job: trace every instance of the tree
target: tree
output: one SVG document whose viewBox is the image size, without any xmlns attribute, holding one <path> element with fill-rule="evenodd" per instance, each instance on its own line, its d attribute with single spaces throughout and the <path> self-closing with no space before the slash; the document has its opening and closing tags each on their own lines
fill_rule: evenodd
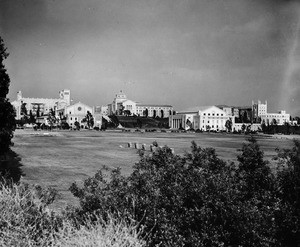
<svg viewBox="0 0 300 247">
<path fill-rule="evenodd" d="M 86 122 L 88 127 L 88 128 L 92 128 L 94 125 L 94 118 L 92 114 L 88 111 L 87 110 L 87 114 L 86 116 L 82 121 L 82 122 Z"/>
<path fill-rule="evenodd" d="M 47 119 L 49 123 L 51 129 L 57 121 L 55 114 L 55 111 L 51 108 L 47 118 Z"/>
<path fill-rule="evenodd" d="M 153 110 L 153 118 L 156 118 L 156 110 Z"/>
<path fill-rule="evenodd" d="M 121 104 L 119 110 L 119 115 L 123 115 L 123 114 L 125 107 L 124 108 L 123 104 Z"/>
<path fill-rule="evenodd" d="M 27 116 L 27 112 L 26 103 L 22 103 L 20 113 L 20 115 L 25 116 Z"/>
<path fill-rule="evenodd" d="M 225 126 L 228 132 L 231 132 L 232 130 L 232 122 L 231 118 L 227 120 L 225 124 Z"/>
<path fill-rule="evenodd" d="M 244 123 L 241 127 L 241 131 L 244 132 L 245 132 L 246 126 Z"/>
<path fill-rule="evenodd" d="M 6 50 L 4 43 L 0 36 L 0 155 L 2 155 L 9 151 L 11 145 L 13 145 L 12 140 L 13 136 L 13 132 L 15 129 L 15 112 L 13 107 L 7 98 L 6 98 L 9 91 L 10 79 L 7 73 L 4 65 L 4 61 L 9 55 Z"/>
<path fill-rule="evenodd" d="M 147 108 L 143 111 L 143 115 L 147 118 L 148 116 L 148 109 Z"/>
<path fill-rule="evenodd" d="M 80 123 L 77 121 L 76 122 L 75 120 L 74 125 L 77 130 L 80 130 Z"/>
<path fill-rule="evenodd" d="M 267 131 L 267 127 L 264 119 L 261 124 L 261 128 L 263 133 L 265 133 Z"/>
<path fill-rule="evenodd" d="M 34 123 L 36 122 L 36 119 L 32 112 L 32 110 L 30 110 L 29 115 L 29 123 L 33 124 Z"/>
<path fill-rule="evenodd" d="M 36 116 L 37 118 L 41 116 L 40 104 L 39 103 L 37 107 Z"/>
<path fill-rule="evenodd" d="M 124 115 L 126 116 L 130 116 L 131 115 L 131 111 L 129 110 L 124 110 Z"/>
<path fill-rule="evenodd" d="M 248 143 L 244 143 L 242 148 L 241 153 L 237 158 L 239 162 L 238 172 L 242 180 L 242 189 L 245 192 L 247 199 L 251 198 L 254 194 L 258 193 L 262 193 L 267 190 L 270 190 L 272 186 L 272 176 L 270 168 L 268 165 L 268 162 L 263 159 L 263 153 L 260 149 L 256 139 L 252 136 L 248 139 Z"/>
<path fill-rule="evenodd" d="M 164 112 L 161 108 L 161 118 L 164 118 Z"/>
<path fill-rule="evenodd" d="M 276 159 L 279 165 L 277 173 L 278 189 L 280 199 L 280 204 L 277 206 L 275 222 L 277 226 L 277 231 L 276 233 L 279 239 L 283 244 L 283 246 L 299 246 L 300 240 L 300 143 L 297 139 L 294 142 L 294 147 L 291 149 L 285 149 L 281 150 L 277 149 L 278 153 Z"/>
</svg>

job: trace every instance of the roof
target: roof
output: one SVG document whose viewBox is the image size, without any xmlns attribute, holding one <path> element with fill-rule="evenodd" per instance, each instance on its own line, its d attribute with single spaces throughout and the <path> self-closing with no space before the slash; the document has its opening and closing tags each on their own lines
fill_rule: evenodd
<svg viewBox="0 0 300 247">
<path fill-rule="evenodd" d="M 72 104 L 66 107 L 68 108 L 79 104 L 82 105 L 86 106 L 87 107 L 92 108 L 92 107 L 88 105 L 81 102 L 77 102 L 77 103 Z"/>
<path fill-rule="evenodd" d="M 152 104 L 143 104 L 137 103 L 136 106 L 149 107 L 173 107 L 170 105 L 166 105 Z"/>
<path fill-rule="evenodd" d="M 195 112 L 204 111 L 212 107 L 217 107 L 215 106 L 211 105 L 213 106 L 197 106 L 185 109 L 186 110 L 181 110 L 177 112 Z"/>
</svg>

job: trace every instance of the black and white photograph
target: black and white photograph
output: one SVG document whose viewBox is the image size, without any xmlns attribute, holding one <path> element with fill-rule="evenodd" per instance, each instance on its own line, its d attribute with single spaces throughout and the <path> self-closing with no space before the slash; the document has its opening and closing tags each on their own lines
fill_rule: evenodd
<svg viewBox="0 0 300 247">
<path fill-rule="evenodd" d="M 300 0 L 0 0 L 0 247 L 184 247 L 300 247 Z"/>
</svg>

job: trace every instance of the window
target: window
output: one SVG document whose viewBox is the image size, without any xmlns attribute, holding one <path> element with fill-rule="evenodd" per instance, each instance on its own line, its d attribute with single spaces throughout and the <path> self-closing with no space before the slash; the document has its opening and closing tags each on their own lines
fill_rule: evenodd
<svg viewBox="0 0 300 247">
<path fill-rule="evenodd" d="M 207 113 L 203 113 L 204 117 L 206 114 Z"/>
<path fill-rule="evenodd" d="M 72 120 L 72 117 L 69 119 Z"/>
<path fill-rule="evenodd" d="M 210 113 L 208 113 L 208 116 L 210 116 Z"/>
</svg>

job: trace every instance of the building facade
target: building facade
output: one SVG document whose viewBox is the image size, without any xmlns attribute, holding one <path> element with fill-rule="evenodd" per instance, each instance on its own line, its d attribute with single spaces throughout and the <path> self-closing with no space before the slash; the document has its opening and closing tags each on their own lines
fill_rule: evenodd
<svg viewBox="0 0 300 247">
<path fill-rule="evenodd" d="M 185 110 L 179 112 L 175 115 L 169 115 L 169 125 L 171 129 L 179 129 L 181 128 L 186 130 L 191 129 L 207 131 L 210 130 L 214 130 L 218 131 L 222 130 L 226 130 L 225 124 L 227 120 L 231 119 L 234 125 L 234 118 L 221 109 L 215 106 L 206 106 L 202 107 L 196 107 Z"/>
<path fill-rule="evenodd" d="M 253 100 L 252 103 L 252 116 L 253 122 L 258 123 L 262 122 L 261 121 L 261 115 L 266 115 L 267 113 L 267 102 L 266 100 L 264 104 L 259 100 L 258 101 L 256 104 Z"/>
<path fill-rule="evenodd" d="M 127 97 L 121 90 L 115 97 L 112 103 L 108 105 L 108 111 L 107 109 L 108 115 L 116 114 L 114 115 L 123 115 L 127 113 L 129 115 L 145 116 L 152 117 L 157 117 L 166 118 L 170 116 L 170 115 L 173 111 L 173 107 L 170 105 L 148 104 L 143 104 L 127 99 Z"/>
<path fill-rule="evenodd" d="M 65 89 L 59 92 L 59 98 L 54 99 L 50 98 L 27 98 L 23 97 L 22 93 L 20 90 L 17 94 L 17 99 L 11 103 L 14 107 L 16 112 L 16 119 L 21 119 L 23 113 L 22 112 L 22 105 L 26 107 L 27 115 L 29 115 L 31 110 L 33 115 L 40 115 L 40 116 L 49 114 L 49 113 L 52 108 L 55 112 L 56 111 L 70 105 L 71 101 L 71 94 L 70 90 L 66 89 Z"/>
<path fill-rule="evenodd" d="M 74 126 L 75 122 L 78 122 L 81 128 L 82 128 L 87 124 L 82 121 L 86 116 L 89 111 L 92 115 L 94 114 L 93 109 L 93 108 L 87 105 L 80 102 L 73 104 L 68 106 L 63 109 L 60 110 L 66 118 L 66 122 L 72 127 Z"/>
<path fill-rule="evenodd" d="M 288 114 L 284 111 L 281 111 L 277 113 L 267 113 L 260 116 L 261 120 L 261 123 L 265 123 L 267 125 L 275 124 L 279 125 L 283 125 L 287 123 L 290 123 L 290 114 Z"/>
</svg>

